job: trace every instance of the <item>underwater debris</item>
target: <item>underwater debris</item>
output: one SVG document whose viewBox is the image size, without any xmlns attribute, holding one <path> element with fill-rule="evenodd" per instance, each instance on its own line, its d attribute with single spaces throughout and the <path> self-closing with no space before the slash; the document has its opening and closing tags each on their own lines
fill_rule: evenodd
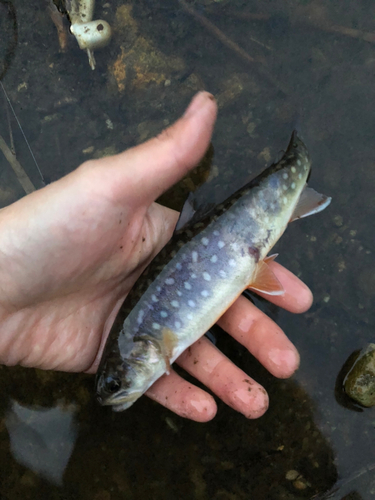
<svg viewBox="0 0 375 500">
<path fill-rule="evenodd" d="M 87 51 L 90 66 L 93 71 L 96 64 L 93 51 L 107 45 L 111 38 L 111 29 L 107 21 L 101 20 L 92 20 L 95 6 L 95 0 L 72 0 L 67 7 L 67 11 L 70 19 L 71 25 L 70 30 L 77 40 L 80 48 Z"/>
</svg>

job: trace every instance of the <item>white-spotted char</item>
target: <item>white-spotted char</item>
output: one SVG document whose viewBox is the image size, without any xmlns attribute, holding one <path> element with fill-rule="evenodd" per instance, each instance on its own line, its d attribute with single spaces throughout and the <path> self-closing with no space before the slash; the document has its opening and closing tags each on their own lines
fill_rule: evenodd
<svg viewBox="0 0 375 500">
<path fill-rule="evenodd" d="M 188 202 L 183 210 L 173 238 L 148 267 L 129 294 L 119 312 L 108 338 L 97 375 L 97 394 L 101 404 L 112 405 L 115 410 L 127 409 L 162 375 L 169 372 L 170 366 L 181 353 L 208 330 L 246 288 L 274 295 L 283 293 L 282 287 L 267 265 L 267 255 L 284 232 L 288 222 L 323 210 L 330 202 L 330 198 L 319 194 L 306 186 L 310 171 L 310 161 L 307 149 L 294 131 L 286 153 L 277 164 L 273 164 L 251 182 L 210 213 L 202 217 L 194 212 Z"/>
</svg>

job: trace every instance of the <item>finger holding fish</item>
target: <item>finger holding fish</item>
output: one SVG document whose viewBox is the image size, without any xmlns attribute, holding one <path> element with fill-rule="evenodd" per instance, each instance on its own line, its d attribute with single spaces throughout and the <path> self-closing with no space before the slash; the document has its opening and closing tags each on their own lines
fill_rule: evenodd
<svg viewBox="0 0 375 500">
<path fill-rule="evenodd" d="M 217 323 L 236 340 L 249 350 L 270 373 L 279 378 L 288 378 L 295 372 L 299 365 L 299 356 L 298 352 L 282 330 L 266 315 L 253 304 L 244 297 L 241 296 L 228 310 Z"/>
<path fill-rule="evenodd" d="M 170 374 L 162 376 L 147 390 L 146 395 L 166 408 L 181 416 L 199 422 L 207 422 L 215 417 L 217 410 L 217 406 L 213 397 L 208 393 L 185 380 L 171 368 Z"/>
<path fill-rule="evenodd" d="M 268 408 L 268 395 L 264 388 L 251 378 L 243 371 L 237 367 L 218 349 L 206 338 L 202 337 L 185 351 L 178 359 L 177 363 L 189 373 L 201 382 L 221 399 L 225 403 L 248 418 L 253 419 L 262 416 Z"/>
<path fill-rule="evenodd" d="M 234 338 L 248 349 L 268 371 L 278 378 L 288 378 L 298 369 L 300 358 L 297 350 L 284 333 L 268 316 L 263 313 L 253 304 L 241 296 L 227 311 L 219 320 L 218 324 Z M 274 296 L 258 293 L 261 296 L 276 305 L 294 313 L 302 313 L 309 309 L 313 298 L 310 289 L 300 280 L 284 267 L 274 261 L 268 264 L 284 288 L 284 294 Z"/>
</svg>

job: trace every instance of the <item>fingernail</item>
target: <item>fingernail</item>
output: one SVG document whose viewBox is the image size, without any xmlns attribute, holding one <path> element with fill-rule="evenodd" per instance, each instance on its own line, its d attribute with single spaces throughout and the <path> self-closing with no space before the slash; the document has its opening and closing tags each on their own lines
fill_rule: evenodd
<svg viewBox="0 0 375 500">
<path fill-rule="evenodd" d="M 207 394 L 202 395 L 198 394 L 189 401 L 191 409 L 190 413 L 190 417 L 199 422 L 206 422 L 213 419 L 217 412 L 217 408 L 216 404 L 211 396 Z"/>
<path fill-rule="evenodd" d="M 186 118 L 189 118 L 195 114 L 200 110 L 206 106 L 207 102 L 214 100 L 214 96 L 206 91 L 202 91 L 197 93 L 186 110 L 183 116 Z"/>
<path fill-rule="evenodd" d="M 280 378 L 287 378 L 291 376 L 297 369 L 299 365 L 299 355 L 297 349 L 280 349 L 274 348 L 269 351 L 268 356 L 270 361 L 276 369 L 277 374 L 276 376 Z"/>
<path fill-rule="evenodd" d="M 268 410 L 269 404 L 269 399 L 268 395 L 264 389 L 259 387 L 257 393 L 254 397 L 253 401 L 251 403 L 251 409 L 246 413 L 244 413 L 247 418 L 252 419 L 256 419 L 264 415 L 264 413 Z"/>
</svg>

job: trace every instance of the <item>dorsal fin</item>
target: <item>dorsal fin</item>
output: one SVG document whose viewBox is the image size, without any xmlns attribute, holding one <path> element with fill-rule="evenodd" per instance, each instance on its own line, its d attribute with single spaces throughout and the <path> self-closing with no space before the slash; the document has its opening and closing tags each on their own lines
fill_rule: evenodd
<svg viewBox="0 0 375 500">
<path fill-rule="evenodd" d="M 190 192 L 184 204 L 175 228 L 175 232 L 176 232 L 188 225 L 189 222 L 193 217 L 196 212 L 196 211 L 193 206 L 193 204 L 194 196 L 192 192 Z"/>
<path fill-rule="evenodd" d="M 210 213 L 214 210 L 215 204 L 211 203 L 207 203 L 195 208 L 196 202 L 196 198 L 193 192 L 190 192 L 184 204 L 175 228 L 175 233 L 183 229 L 187 229 L 203 219 Z"/>
</svg>

